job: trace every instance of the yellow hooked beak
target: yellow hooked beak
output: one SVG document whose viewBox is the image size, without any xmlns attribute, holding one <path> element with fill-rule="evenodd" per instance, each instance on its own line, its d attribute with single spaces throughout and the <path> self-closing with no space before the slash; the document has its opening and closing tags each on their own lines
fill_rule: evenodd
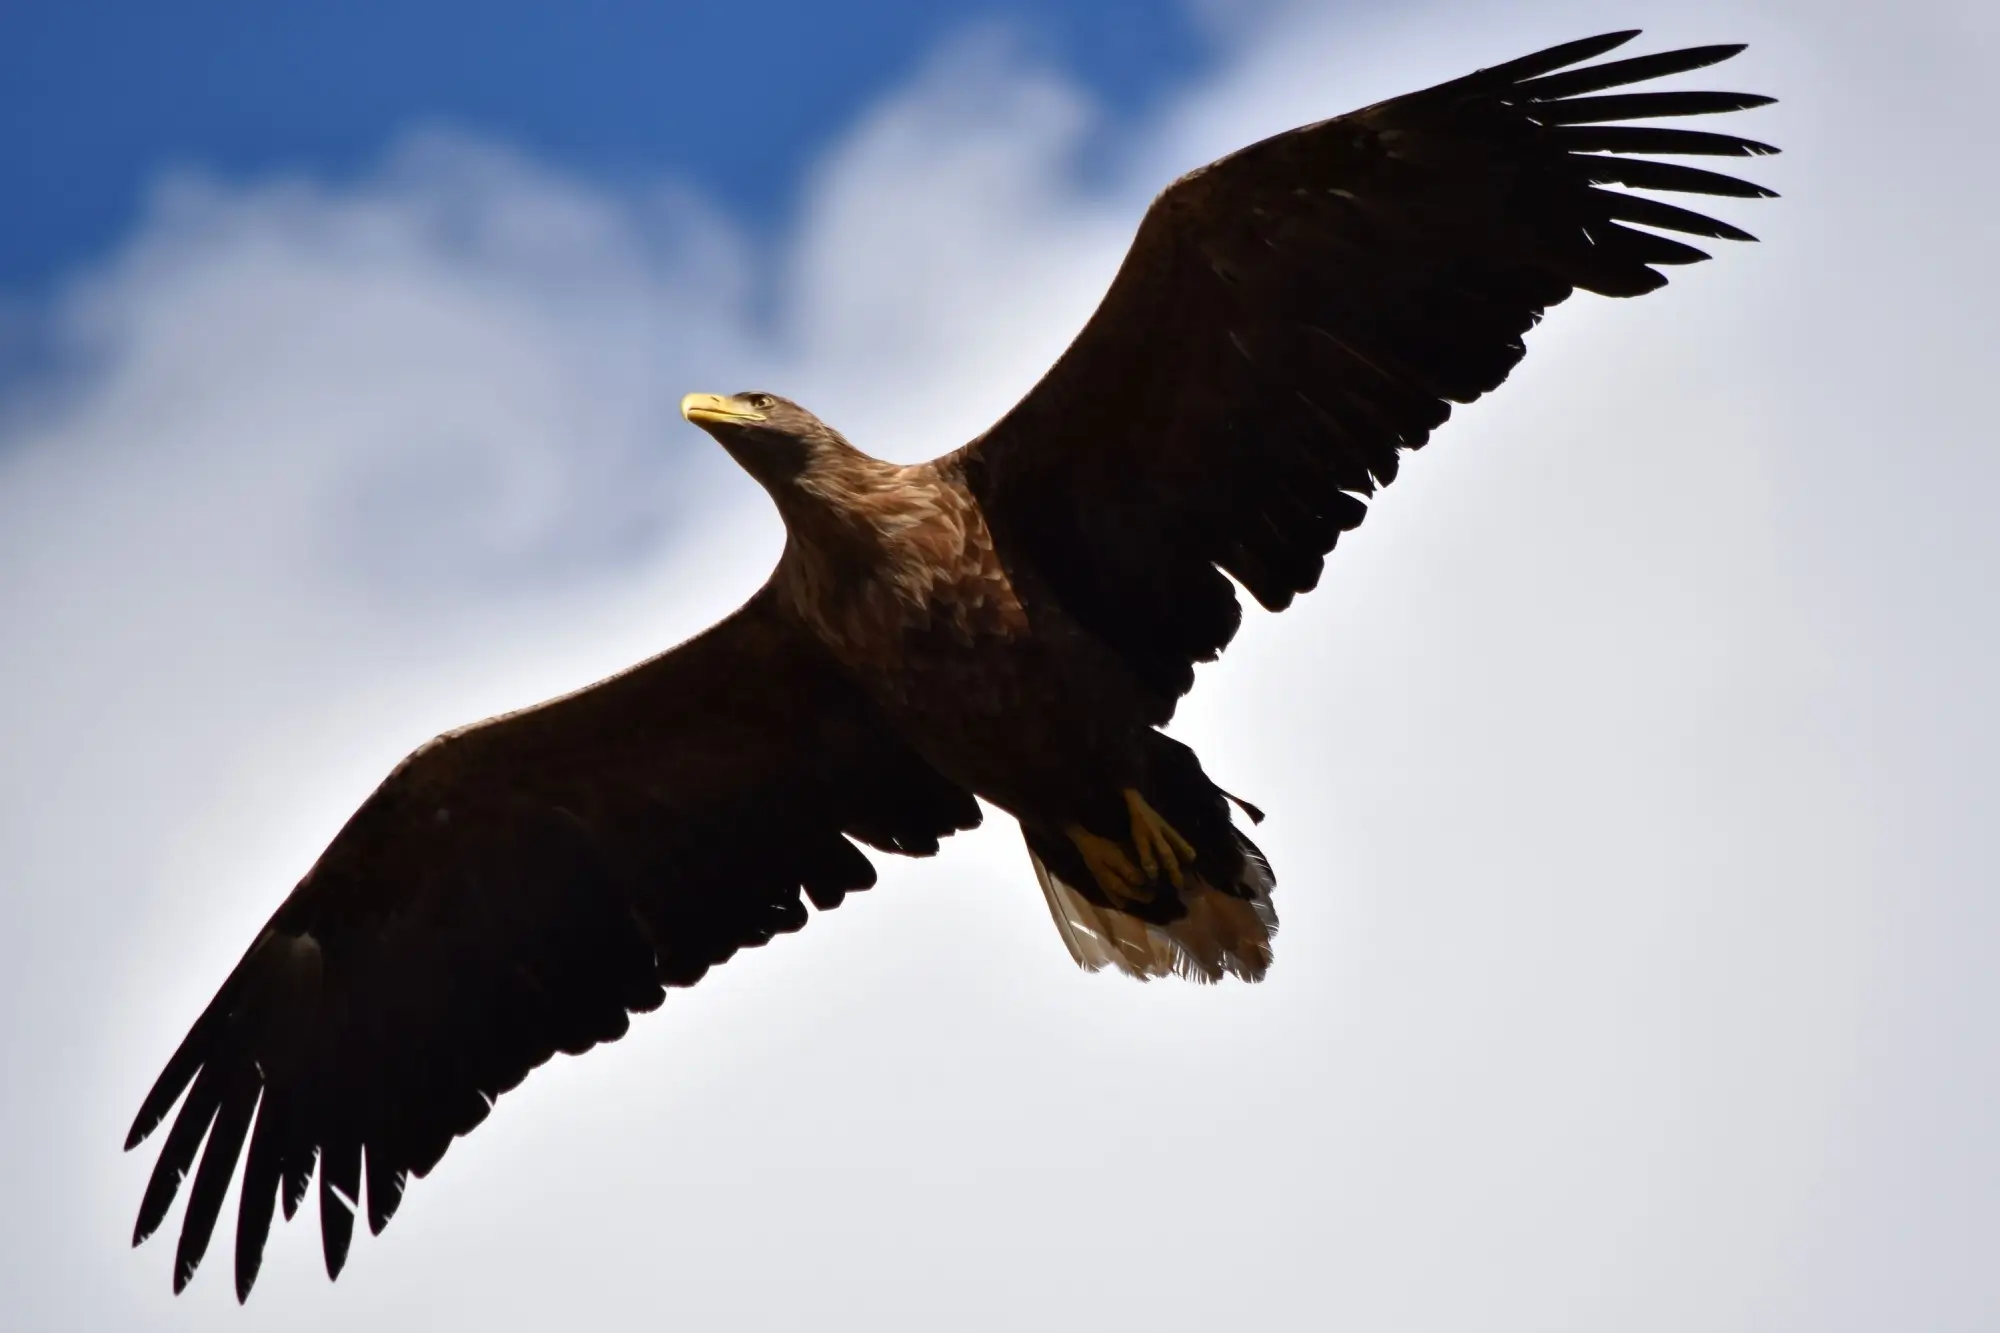
<svg viewBox="0 0 2000 1333">
<path fill-rule="evenodd" d="M 751 409 L 731 398 L 707 393 L 690 393 L 682 399 L 681 410 L 685 419 L 698 425 L 743 423 L 765 420 L 764 414 Z"/>
</svg>

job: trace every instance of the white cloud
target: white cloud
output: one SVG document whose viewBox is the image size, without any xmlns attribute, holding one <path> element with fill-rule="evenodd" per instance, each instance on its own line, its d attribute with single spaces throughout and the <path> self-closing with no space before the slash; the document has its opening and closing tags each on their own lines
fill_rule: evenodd
<svg viewBox="0 0 2000 1333">
<path fill-rule="evenodd" d="M 1266 804 L 1286 930 L 1263 988 L 1139 987 L 1070 970 L 1009 828 L 993 826 L 678 996 L 617 1046 L 538 1072 L 326 1287 L 307 1227 L 281 1229 L 242 1327 L 537 1327 L 637 1319 L 699 1327 L 1342 1326 L 1366 1328 L 1984 1328 L 2000 1313 L 1987 1265 L 2000 1168 L 1984 1119 L 1997 1090 L 1992 748 L 1996 465 L 1984 423 L 1993 119 L 1963 5 L 1874 18 L 1830 11 L 1678 13 L 1662 41 L 1757 39 L 1727 82 L 1786 96 L 1753 130 L 1791 150 L 1755 169 L 1789 197 L 1738 215 L 1766 237 L 1637 304 L 1582 300 L 1555 313 L 1514 382 L 1442 433 L 1295 612 L 1257 620 L 1190 702 L 1182 727 L 1220 779 Z M 1257 135 L 1609 24 L 1575 4 L 1524 14 L 1371 18 L 1211 6 L 1231 59 L 1114 152 L 1110 186 L 1080 184 L 1075 152 L 1105 130 L 1087 99 L 989 37 L 966 42 L 859 123 L 813 179 L 798 234 L 765 256 L 685 193 L 613 194 L 471 138 L 416 137 L 361 183 L 170 184 L 133 242 L 49 313 L 67 351 L 60 392 L 18 387 L 0 439 L 0 840 L 6 1214 L 0 1246 L 9 1328 L 186 1327 L 225 1316 L 227 1241 L 178 1303 L 165 1292 L 171 1242 L 120 1252 L 150 1157 L 115 1154 L 137 1096 L 256 925 L 384 768 L 431 730 L 574 685 L 702 627 L 758 582 L 779 538 L 759 492 L 673 413 L 681 391 L 760 384 L 797 395 L 878 452 L 908 458 L 959 444 L 1026 388 L 1089 310 L 1148 195 L 1169 175 Z"/>
</svg>

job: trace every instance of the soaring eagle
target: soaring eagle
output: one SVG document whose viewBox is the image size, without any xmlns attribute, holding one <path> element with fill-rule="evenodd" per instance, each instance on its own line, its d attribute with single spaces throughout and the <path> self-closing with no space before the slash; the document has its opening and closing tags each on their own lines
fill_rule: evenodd
<svg viewBox="0 0 2000 1333">
<path fill-rule="evenodd" d="M 145 1140 L 185 1093 L 140 1205 L 134 1243 L 156 1231 L 200 1149 L 173 1272 L 178 1292 L 200 1263 L 247 1142 L 234 1253 L 239 1299 L 255 1280 L 275 1207 L 292 1216 L 317 1171 L 325 1268 L 339 1274 L 362 1203 L 373 1232 L 499 1096 L 557 1051 L 582 1053 L 740 949 L 794 930 L 876 879 L 859 845 L 920 857 L 981 820 L 980 798 L 1017 819 L 1057 929 L 1078 964 L 1137 975 L 1259 979 L 1271 963 L 1273 873 L 1231 815 L 1262 816 L 1211 783 L 1194 752 L 1158 730 L 1241 622 L 1236 585 L 1274 611 L 1317 583 L 1325 556 L 1448 413 L 1502 383 L 1543 311 L 1578 290 L 1631 297 L 1664 284 L 1659 268 L 1708 257 L 1660 231 L 1747 241 L 1728 223 L 1608 186 L 1752 198 L 1771 192 L 1729 176 L 1644 155 L 1765 155 L 1770 146 L 1717 132 L 1607 122 L 1743 110 L 1772 99 L 1717 91 L 1602 92 L 1717 63 L 1743 48 L 1715 45 L 1583 66 L 1636 33 L 1579 40 L 1260 142 L 1180 178 L 1154 200 L 1101 306 L 1043 380 L 982 437 L 929 463 L 903 467 L 871 458 L 797 404 L 768 393 L 687 396 L 681 409 L 769 491 L 788 529 L 777 569 L 741 609 L 696 639 L 580 692 L 438 736 L 405 759 L 353 815 L 261 931 L 144 1098 L 126 1146 Z"/>
</svg>

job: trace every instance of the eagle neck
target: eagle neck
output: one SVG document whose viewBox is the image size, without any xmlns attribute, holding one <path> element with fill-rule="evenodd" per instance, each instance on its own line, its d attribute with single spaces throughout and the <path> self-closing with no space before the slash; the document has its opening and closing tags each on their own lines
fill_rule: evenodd
<svg viewBox="0 0 2000 1333">
<path fill-rule="evenodd" d="M 789 531 L 777 581 L 796 611 L 842 656 L 872 655 L 908 630 L 929 621 L 939 579 L 950 580 L 964 548 L 964 517 L 958 496 L 926 466 L 903 467 L 857 454 L 834 468 L 809 472 L 778 502 Z"/>
<path fill-rule="evenodd" d="M 787 528 L 787 558 L 841 566 L 877 564 L 883 557 L 894 527 L 892 517 L 898 501 L 902 469 L 856 453 L 812 467 L 774 494 Z"/>
</svg>

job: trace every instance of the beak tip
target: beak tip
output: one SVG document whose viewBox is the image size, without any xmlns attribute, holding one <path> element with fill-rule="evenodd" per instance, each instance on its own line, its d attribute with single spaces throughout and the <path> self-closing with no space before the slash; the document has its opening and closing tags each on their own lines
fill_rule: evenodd
<svg viewBox="0 0 2000 1333">
<path fill-rule="evenodd" d="M 765 420 L 762 413 L 748 410 L 732 399 L 710 393 L 691 393 L 683 397 L 680 404 L 682 416 L 688 421 L 704 428 L 717 424 L 736 424 Z"/>
</svg>

